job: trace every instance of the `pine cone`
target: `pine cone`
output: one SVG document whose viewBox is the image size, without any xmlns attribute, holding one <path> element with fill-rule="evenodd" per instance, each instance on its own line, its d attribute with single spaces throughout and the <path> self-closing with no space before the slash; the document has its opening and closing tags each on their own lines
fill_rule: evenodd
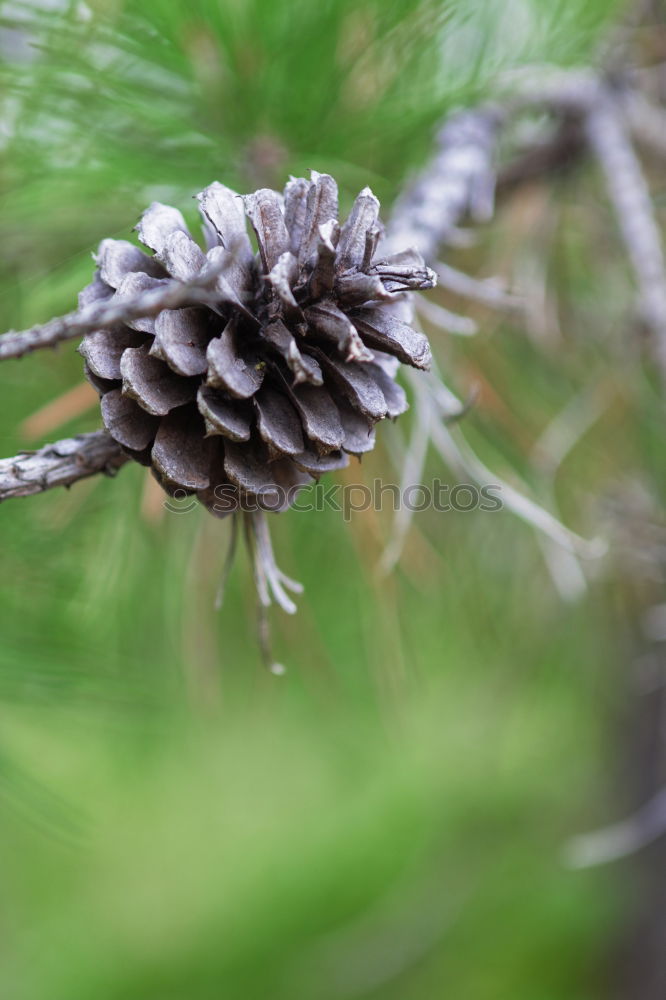
<svg viewBox="0 0 666 1000">
<path fill-rule="evenodd" d="M 359 194 L 343 227 L 338 224 L 337 185 L 331 176 L 313 173 L 312 180 L 291 179 L 283 195 L 265 188 L 243 198 L 216 182 L 198 195 L 208 253 L 194 242 L 179 210 L 153 202 L 137 227 L 140 241 L 155 253 L 151 257 L 129 242 L 107 239 L 99 247 L 95 280 L 80 295 L 82 306 L 100 298 L 126 299 L 175 279 L 187 282 L 214 268 L 214 294 L 209 305 L 162 310 L 155 318 L 144 318 L 87 335 L 80 346 L 88 378 L 100 393 L 103 421 L 110 434 L 136 460 L 150 467 L 166 491 L 193 494 L 211 511 L 221 517 L 237 508 L 277 510 L 292 504 L 299 488 L 325 472 L 346 466 L 349 454 L 359 455 L 374 448 L 374 423 L 386 417 L 395 418 L 407 408 L 404 392 L 394 380 L 399 361 L 426 369 L 431 358 L 427 339 L 403 321 L 410 313 L 404 291 L 433 287 L 434 276 L 414 250 L 374 260 L 381 233 L 378 201 L 368 187 Z M 250 219 L 259 247 L 255 257 L 246 231 L 245 214 Z"/>
</svg>

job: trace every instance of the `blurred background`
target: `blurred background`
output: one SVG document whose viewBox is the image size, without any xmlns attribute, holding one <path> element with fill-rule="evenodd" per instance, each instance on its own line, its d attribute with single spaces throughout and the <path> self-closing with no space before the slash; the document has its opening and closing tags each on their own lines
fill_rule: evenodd
<svg viewBox="0 0 666 1000">
<path fill-rule="evenodd" d="M 596 164 L 581 156 L 566 171 L 500 187 L 495 220 L 477 229 L 475 245 L 445 252 L 446 261 L 476 276 L 499 275 L 529 301 L 519 319 L 435 290 L 430 300 L 473 317 L 481 328 L 474 337 L 447 336 L 426 325 L 444 380 L 463 398 L 476 394 L 462 431 L 492 472 L 525 490 L 583 536 L 609 539 L 610 552 L 579 575 L 558 572 L 554 550 L 507 510 L 416 514 L 399 563 L 388 576 L 378 568 L 393 525 L 390 511 L 290 513 L 270 518 L 280 566 L 306 585 L 297 616 L 271 613 L 276 655 L 288 670 L 280 679 L 263 670 L 257 648 L 253 584 L 246 556 L 239 554 L 221 611 L 213 610 L 230 527 L 199 510 L 174 515 L 142 467 L 1 506 L 0 515 L 0 952 L 7 1000 L 218 1000 L 358 1000 L 663 998 L 666 994 L 666 869 L 663 840 L 609 864 L 579 867 L 571 838 L 620 820 L 649 800 L 664 780 L 663 641 L 663 402 L 634 317 L 632 275 Z M 385 217 L 408 179 L 427 162 L 438 126 L 448 113 L 494 97 L 498 78 L 544 62 L 564 68 L 603 66 L 620 33 L 631 30 L 630 60 L 645 70 L 666 60 L 666 27 L 658 4 L 635 9 L 605 0 L 450 0 L 105 0 L 24 2 L 0 2 L 0 326 L 19 329 L 68 311 L 93 272 L 91 253 L 104 236 L 129 238 L 141 211 L 154 198 L 177 206 L 195 222 L 194 194 L 215 178 L 243 192 L 315 169 L 336 175 L 344 209 L 366 183 L 379 195 Z M 100 425 L 97 404 L 72 343 L 1 366 L 0 457 Z M 410 429 L 409 413 L 396 427 L 380 428 L 378 447 L 347 480 L 396 479 L 392 455 Z M 563 412 L 574 441 L 553 471 L 544 441 Z M 662 160 L 645 161 L 658 219 L 666 206 Z M 433 452 L 423 481 L 459 482 Z"/>
</svg>

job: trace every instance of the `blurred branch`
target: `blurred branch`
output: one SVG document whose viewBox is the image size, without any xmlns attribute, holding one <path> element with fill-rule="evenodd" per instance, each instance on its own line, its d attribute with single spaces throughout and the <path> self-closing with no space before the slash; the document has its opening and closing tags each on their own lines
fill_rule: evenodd
<svg viewBox="0 0 666 1000">
<path fill-rule="evenodd" d="M 410 439 L 401 464 L 400 496 L 404 496 L 407 489 L 422 481 L 428 449 L 432 434 L 433 403 L 428 393 L 418 393 L 415 397 L 415 411 Z M 398 504 L 393 520 L 390 538 L 383 552 L 379 566 L 380 572 L 387 573 L 393 570 L 401 557 L 413 517 L 413 509 L 409 504 Z"/>
<path fill-rule="evenodd" d="M 444 332 L 460 336 L 474 336 L 478 331 L 478 325 L 472 318 L 455 313 L 431 301 L 425 295 L 416 295 L 415 300 L 415 306 L 417 313 L 438 329 Z"/>
<path fill-rule="evenodd" d="M 0 502 L 12 498 L 36 494 L 57 486 L 69 486 L 79 480 L 98 473 L 113 475 L 128 459 L 119 446 L 104 430 L 62 440 L 46 446 L 37 451 L 23 452 L 12 458 L 0 460 Z"/>
<path fill-rule="evenodd" d="M 662 155 L 666 152 L 666 142 L 663 137 L 666 116 L 661 108 L 655 105 L 626 81 L 611 81 L 590 70 L 537 73 L 522 72 L 513 76 L 514 93 L 507 105 L 515 115 L 526 110 L 547 108 L 561 118 L 559 137 L 535 150 L 532 155 L 543 167 L 558 162 L 562 152 L 575 137 L 575 133 L 567 135 L 567 123 L 578 121 L 587 147 L 593 152 L 603 173 L 607 190 L 635 276 L 639 294 L 638 312 L 653 336 L 655 359 L 666 381 L 666 268 L 661 236 L 646 178 L 632 142 L 632 135 Z"/>
<path fill-rule="evenodd" d="M 499 168 L 497 179 L 497 194 L 503 195 L 528 182 L 556 173 L 562 173 L 578 163 L 585 148 L 585 137 L 580 121 L 575 117 L 566 116 L 547 138 L 532 145 L 522 153 Z"/>
<path fill-rule="evenodd" d="M 652 103 L 639 90 L 632 90 L 621 97 L 621 106 L 623 117 L 636 142 L 653 154 L 666 160 L 666 112 L 660 107 Z"/>
<path fill-rule="evenodd" d="M 432 423 L 431 433 L 434 446 L 446 464 L 458 474 L 471 478 L 474 483 L 480 487 L 492 486 L 500 492 L 503 506 L 519 518 L 563 548 L 572 553 L 586 559 L 602 558 L 608 547 L 601 538 L 585 539 L 569 529 L 543 507 L 516 489 L 485 466 L 461 435 L 456 439 L 448 426 L 451 412 L 449 400 L 439 401 L 433 387 L 443 386 L 437 373 L 430 373 L 422 380 L 409 371 L 408 377 L 416 394 L 425 393 L 430 395 L 439 410 L 439 418 Z"/>
<path fill-rule="evenodd" d="M 499 311 L 507 311 L 511 312 L 520 311 L 524 306 L 523 299 L 519 296 L 506 291 L 502 280 L 494 277 L 482 279 L 473 277 L 442 262 L 437 262 L 434 267 L 440 286 L 460 297 L 469 299 Z"/>
<path fill-rule="evenodd" d="M 540 473 L 541 482 L 539 491 L 554 514 L 559 513 L 555 484 L 558 471 L 567 457 L 602 414 L 608 405 L 608 401 L 594 383 L 575 395 L 557 415 L 550 421 L 532 448 L 532 463 L 536 471 Z M 566 601 L 574 602 L 580 599 L 587 589 L 587 581 L 578 556 L 560 545 L 544 534 L 539 532 L 538 537 L 546 565 L 554 585 L 561 598 Z"/>
<path fill-rule="evenodd" d="M 437 137 L 435 153 L 426 168 L 410 182 L 395 204 L 387 229 L 385 244 L 389 252 L 408 246 L 416 246 L 427 261 L 433 261 L 440 246 L 444 243 L 458 244 L 459 240 L 459 224 L 467 215 L 474 222 L 489 221 L 493 214 L 495 176 L 493 164 L 497 137 L 506 113 L 499 106 L 487 105 L 474 110 L 457 113 L 444 123 Z"/>
<path fill-rule="evenodd" d="M 666 834 L 666 786 L 657 792 L 653 797 L 631 816 L 622 821 L 594 832 L 577 836 L 571 839 L 566 847 L 565 858 L 570 866 L 576 868 L 588 867 L 615 861 L 635 853 Z"/>
<path fill-rule="evenodd" d="M 605 177 L 607 188 L 634 272 L 640 295 L 639 308 L 642 318 L 653 334 L 655 342 L 655 357 L 666 380 L 666 269 L 660 231 L 655 216 L 649 189 L 640 163 L 612 95 L 608 92 L 589 113 L 586 120 L 586 130 L 590 145 L 596 155 Z"/>
</svg>

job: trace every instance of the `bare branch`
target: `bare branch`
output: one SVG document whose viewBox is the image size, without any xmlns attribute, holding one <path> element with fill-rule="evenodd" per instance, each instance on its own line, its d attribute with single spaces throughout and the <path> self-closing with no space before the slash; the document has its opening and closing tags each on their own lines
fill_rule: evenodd
<svg viewBox="0 0 666 1000">
<path fill-rule="evenodd" d="M 0 502 L 12 498 L 36 494 L 57 486 L 69 486 L 79 480 L 98 473 L 113 475 L 128 459 L 119 446 L 104 430 L 62 440 L 44 447 L 37 451 L 23 452 L 12 458 L 0 460 Z"/>
<path fill-rule="evenodd" d="M 454 437 L 447 425 L 451 412 L 451 403 L 449 397 L 456 399 L 444 385 L 436 372 L 427 373 L 424 377 L 410 371 L 407 376 L 416 395 L 428 393 L 441 412 L 441 417 L 431 423 L 430 433 L 433 444 L 447 466 L 455 473 L 469 477 L 480 487 L 492 485 L 501 491 L 503 505 L 515 515 L 564 548 L 584 558 L 593 559 L 600 558 L 607 550 L 606 542 L 598 538 L 588 540 L 581 537 L 566 527 L 544 508 L 489 470 L 481 461 L 462 436 Z"/>
<path fill-rule="evenodd" d="M 606 404 L 595 385 L 584 388 L 549 422 L 532 449 L 532 462 L 542 479 L 540 493 L 554 514 L 558 517 L 558 507 L 555 483 L 558 470 L 568 455 L 603 413 Z M 536 533 L 546 565 L 556 589 L 562 599 L 572 603 L 578 601 L 587 590 L 587 580 L 578 556 L 542 533 Z"/>
<path fill-rule="evenodd" d="M 649 190 L 642 168 L 612 96 L 607 94 L 589 113 L 586 120 L 586 130 L 589 142 L 596 155 L 605 177 L 608 192 L 614 208 L 639 289 L 641 315 L 655 337 L 655 355 L 664 377 L 666 377 L 666 268 L 660 232 L 655 218 Z"/>
<path fill-rule="evenodd" d="M 570 840 L 566 848 L 565 858 L 570 867 L 577 868 L 589 867 L 615 861 L 633 854 L 666 834 L 666 787 L 664 787 L 632 815 L 622 821 L 597 831 L 580 835 Z"/>
<path fill-rule="evenodd" d="M 433 417 L 433 406 L 428 393 L 418 393 L 415 398 L 415 412 L 409 444 L 405 451 L 401 474 L 400 496 L 404 497 L 406 490 L 422 481 L 431 435 L 431 425 Z M 390 538 L 382 554 L 379 566 L 381 572 L 388 574 L 400 560 L 413 518 L 413 507 L 404 503 L 400 503 L 393 519 Z"/>
<path fill-rule="evenodd" d="M 500 84 L 504 86 L 503 103 L 507 113 L 513 116 L 534 108 L 547 109 L 560 113 L 584 115 L 597 104 L 602 86 L 599 74 L 591 69 L 566 69 L 550 66 L 526 66 L 505 74 Z"/>
<path fill-rule="evenodd" d="M 440 286 L 457 295 L 501 311 L 515 312 L 524 309 L 524 300 L 518 295 L 506 291 L 504 284 L 500 279 L 493 277 L 483 279 L 475 278 L 442 262 L 436 262 L 434 268 Z"/>
<path fill-rule="evenodd" d="M 170 281 L 162 287 L 147 290 L 132 298 L 113 298 L 94 302 L 84 308 L 23 331 L 11 331 L 0 337 L 0 361 L 11 358 L 19 358 L 37 349 L 55 346 L 63 341 L 79 338 L 102 327 L 155 315 L 164 309 L 173 309 L 186 305 L 219 302 L 219 296 L 211 286 L 219 276 L 220 268 L 208 268 L 202 276 L 191 282 Z"/>
<path fill-rule="evenodd" d="M 469 317 L 463 316 L 453 312 L 431 301 L 423 295 L 416 295 L 415 300 L 415 306 L 417 313 L 434 326 L 445 332 L 460 336 L 474 336 L 478 331 L 478 327 L 475 321 Z"/>
<path fill-rule="evenodd" d="M 415 246 L 428 262 L 434 260 L 438 248 L 445 242 L 459 243 L 459 224 L 467 215 L 475 222 L 488 221 L 493 215 L 494 183 L 493 157 L 498 130 L 504 115 L 499 107 L 488 105 L 475 110 L 458 113 L 445 123 L 438 135 L 436 152 L 428 165 L 414 180 L 396 202 L 387 230 L 385 245 L 388 252 L 408 246 Z"/>
</svg>

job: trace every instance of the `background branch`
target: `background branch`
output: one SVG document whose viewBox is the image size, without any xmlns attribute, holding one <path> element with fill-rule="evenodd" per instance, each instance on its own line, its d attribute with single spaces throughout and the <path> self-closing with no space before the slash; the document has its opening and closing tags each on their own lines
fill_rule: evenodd
<svg viewBox="0 0 666 1000">
<path fill-rule="evenodd" d="M 641 317 L 654 336 L 655 356 L 661 370 L 662 376 L 666 380 L 666 271 L 660 231 L 655 216 L 649 189 L 640 163 L 618 111 L 610 94 L 603 97 L 587 116 L 586 129 L 590 145 L 596 155 L 604 175 L 609 196 L 612 202 L 639 290 L 639 310 Z"/>
<path fill-rule="evenodd" d="M 474 110 L 458 113 L 445 122 L 437 137 L 435 153 L 427 166 L 408 186 L 396 202 L 388 225 L 385 243 L 389 252 L 409 246 L 416 246 L 427 261 L 433 261 L 441 244 L 458 242 L 457 231 L 460 222 L 467 216 L 475 222 L 489 221 L 493 213 L 495 173 L 493 163 L 498 132 L 506 114 L 499 106 L 487 105 Z"/>
</svg>

